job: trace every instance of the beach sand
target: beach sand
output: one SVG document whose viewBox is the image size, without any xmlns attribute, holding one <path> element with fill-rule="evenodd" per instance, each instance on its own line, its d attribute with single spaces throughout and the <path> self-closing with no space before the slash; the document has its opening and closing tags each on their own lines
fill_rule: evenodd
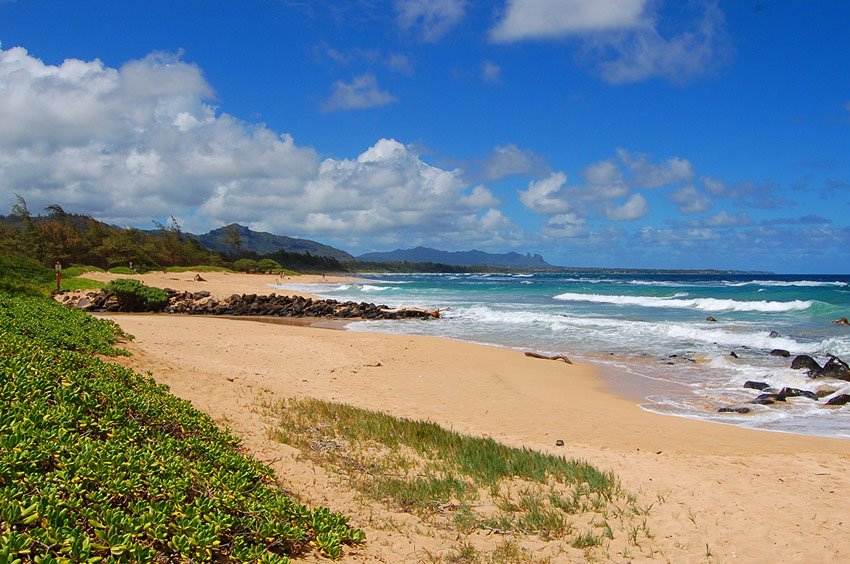
<svg viewBox="0 0 850 564">
<path fill-rule="evenodd" d="M 850 544 L 850 519 L 843 494 L 850 490 L 850 441 L 767 432 L 649 413 L 641 410 L 633 399 L 617 396 L 594 367 L 527 358 L 520 352 L 429 337 L 370 334 L 208 317 L 121 314 L 108 316 L 133 335 L 131 366 L 144 370 L 239 435 L 250 453 L 276 470 L 284 487 L 309 504 L 323 504 L 350 516 L 353 524 L 366 530 L 367 543 L 346 551 L 343 562 L 443 562 L 461 540 L 413 516 L 361 499 L 338 478 L 298 456 L 298 450 L 270 440 L 263 406 L 288 397 L 313 397 L 387 412 L 393 415 L 430 420 L 461 432 L 491 437 L 507 444 L 584 459 L 600 469 L 613 471 L 647 514 L 639 517 L 653 537 L 631 546 L 620 529 L 608 545 L 589 554 L 596 561 L 725 562 L 845 562 Z M 193 273 L 139 276 L 148 284 L 183 289 L 206 289 L 222 298 L 234 293 L 271 293 L 272 276 L 201 273 L 207 282 L 193 282 Z M 539 557 L 555 562 L 584 561 L 587 555 L 562 543 L 522 537 L 515 539 Z M 505 538 L 480 532 L 465 540 L 482 549 L 491 548 Z"/>
</svg>

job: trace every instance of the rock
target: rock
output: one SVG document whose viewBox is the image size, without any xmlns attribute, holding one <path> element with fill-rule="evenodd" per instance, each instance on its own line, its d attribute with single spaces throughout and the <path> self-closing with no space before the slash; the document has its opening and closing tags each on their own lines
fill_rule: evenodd
<svg viewBox="0 0 850 564">
<path fill-rule="evenodd" d="M 782 349 L 772 349 L 769 354 L 772 356 L 785 357 L 790 357 L 790 352 L 786 350 Z"/>
<path fill-rule="evenodd" d="M 837 392 L 837 390 L 833 388 L 827 388 L 819 388 L 816 392 L 817 398 L 822 399 L 831 395 Z"/>
<path fill-rule="evenodd" d="M 729 355 L 730 357 L 735 358 L 739 358 L 735 351 L 731 351 Z"/>
<path fill-rule="evenodd" d="M 88 310 L 94 307 L 91 300 L 86 297 L 81 297 L 76 303 L 74 307 L 79 309 Z"/>
<path fill-rule="evenodd" d="M 763 393 L 758 396 L 753 400 L 749 403 L 754 403 L 767 405 L 771 404 L 775 402 L 785 402 L 785 396 L 780 393 Z"/>
<path fill-rule="evenodd" d="M 842 394 L 835 396 L 827 401 L 824 405 L 831 406 L 839 406 L 844 405 L 850 402 L 850 395 L 846 394 Z"/>
<path fill-rule="evenodd" d="M 559 439 L 555 441 L 555 446 L 564 446 L 564 441 Z"/>
<path fill-rule="evenodd" d="M 750 408 L 743 406 L 734 406 L 732 407 L 722 407 L 717 410 L 718 413 L 733 413 L 746 414 L 750 412 Z"/>
<path fill-rule="evenodd" d="M 755 389 L 760 391 L 770 387 L 767 383 L 763 382 L 751 381 L 746 381 L 743 386 L 743 388 L 748 389 Z"/>
<path fill-rule="evenodd" d="M 777 338 L 781 336 L 782 335 L 778 332 L 774 330 L 775 331 L 771 331 L 768 336 L 770 338 Z"/>
<path fill-rule="evenodd" d="M 816 370 L 820 371 L 822 367 L 810 356 L 806 355 L 798 355 L 793 359 L 791 364 L 791 368 L 797 370 L 799 369 Z"/>
<path fill-rule="evenodd" d="M 717 320 L 715 317 L 711 316 L 707 316 L 706 319 L 706 321 L 711 322 L 717 322 Z"/>
<path fill-rule="evenodd" d="M 796 388 L 784 387 L 778 394 L 785 397 L 804 397 L 818 402 L 818 396 L 813 392 Z"/>
<path fill-rule="evenodd" d="M 842 317 L 839 319 L 832 322 L 835 324 L 847 326 L 850 326 L 850 322 L 847 317 Z"/>
<path fill-rule="evenodd" d="M 809 377 L 814 378 L 832 378 L 846 381 L 850 381 L 850 367 L 838 357 L 830 356 L 829 360 L 824 365 L 820 371 L 812 371 L 809 373 Z"/>
</svg>

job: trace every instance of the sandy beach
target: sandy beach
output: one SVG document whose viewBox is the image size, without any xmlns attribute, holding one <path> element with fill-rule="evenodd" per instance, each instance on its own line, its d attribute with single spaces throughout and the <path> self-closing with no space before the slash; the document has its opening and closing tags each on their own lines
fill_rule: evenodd
<svg viewBox="0 0 850 564">
<path fill-rule="evenodd" d="M 327 505 L 350 516 L 353 523 L 367 532 L 367 544 L 346 552 L 342 562 L 443 562 L 459 539 L 412 516 L 360 499 L 343 481 L 300 457 L 297 450 L 267 438 L 270 421 L 262 408 L 287 397 L 311 397 L 350 404 L 415 419 L 427 419 L 464 433 L 491 437 L 506 444 L 584 459 L 601 469 L 613 471 L 646 511 L 646 527 L 652 535 L 624 556 L 625 538 L 621 534 L 590 556 L 603 561 L 716 562 L 825 562 L 845 560 L 850 541 L 844 493 L 850 490 L 850 441 L 760 431 L 647 413 L 631 398 L 616 394 L 594 366 L 529 359 L 520 352 L 429 337 L 370 334 L 208 317 L 121 314 L 107 316 L 136 338 L 128 347 L 135 355 L 128 361 L 139 370 L 150 370 L 155 378 L 239 435 L 252 454 L 275 469 L 284 487 L 308 503 Z M 278 277 L 202 272 L 203 282 L 195 282 L 193 273 L 138 275 L 148 285 L 185 290 L 209 290 L 216 298 L 238 293 L 271 293 Z M 528 538 L 516 539 L 539 558 L 557 562 L 584 561 L 588 556 L 565 543 Z M 483 549 L 503 540 L 481 531 L 467 541 Z M 300 284 L 322 279 L 301 276 L 293 281 Z M 113 275 L 98 273 L 90 277 L 105 281 Z"/>
</svg>

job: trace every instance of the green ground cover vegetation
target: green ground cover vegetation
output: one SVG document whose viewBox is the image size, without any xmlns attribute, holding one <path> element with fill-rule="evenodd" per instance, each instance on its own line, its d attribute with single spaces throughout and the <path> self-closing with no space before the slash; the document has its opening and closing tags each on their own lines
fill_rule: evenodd
<svg viewBox="0 0 850 564">
<path fill-rule="evenodd" d="M 109 358 L 127 353 L 115 346 L 128 337 L 114 324 L 62 306 L 41 294 L 51 281 L 52 271 L 0 257 L 3 266 L 18 265 L 0 272 L 0 562 L 38 561 L 47 562 L 147 561 L 286 562 L 290 556 L 316 550 L 330 558 L 340 555 L 343 545 L 362 542 L 363 532 L 349 526 L 346 518 L 325 508 L 309 509 L 279 490 L 271 470 L 240 452 L 239 441 L 185 401 L 177 398 L 147 375 L 140 375 Z"/>
</svg>

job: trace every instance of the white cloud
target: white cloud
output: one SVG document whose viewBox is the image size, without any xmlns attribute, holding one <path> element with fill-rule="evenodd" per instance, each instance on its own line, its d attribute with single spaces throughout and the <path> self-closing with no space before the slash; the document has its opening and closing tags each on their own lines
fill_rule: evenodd
<svg viewBox="0 0 850 564">
<path fill-rule="evenodd" d="M 644 154 L 634 154 L 620 148 L 617 152 L 621 161 L 627 165 L 633 176 L 633 185 L 646 188 L 655 188 L 672 184 L 691 182 L 695 176 L 692 164 L 687 159 L 672 157 L 660 164 L 650 162 L 648 156 Z"/>
<path fill-rule="evenodd" d="M 638 219 L 644 217 L 649 211 L 649 207 L 647 202 L 641 194 L 633 194 L 622 206 L 610 206 L 606 207 L 606 217 L 611 220 L 618 221 L 625 221 Z"/>
<path fill-rule="evenodd" d="M 737 214 L 730 214 L 724 210 L 712 216 L 706 218 L 703 222 L 706 226 L 713 227 L 737 227 L 750 225 L 751 221 L 748 215 L 744 212 L 740 212 Z"/>
<path fill-rule="evenodd" d="M 498 180 L 512 175 L 529 174 L 543 174 L 548 168 L 544 158 L 530 150 L 520 148 L 513 144 L 502 146 L 496 146 L 481 167 L 481 172 L 487 180 Z"/>
<path fill-rule="evenodd" d="M 589 49 L 597 53 L 599 74 L 607 81 L 614 84 L 637 82 L 651 77 L 660 76 L 678 84 L 706 72 L 725 61 L 729 55 L 725 30 L 725 15 L 713 2 L 706 2 L 704 10 L 693 28 L 666 38 L 658 30 L 658 26 L 648 26 L 637 29 L 631 33 L 623 33 L 605 38 L 594 38 L 588 45 Z"/>
<path fill-rule="evenodd" d="M 505 43 L 529 40 L 547 40 L 576 37 L 581 55 L 607 82 L 617 84 L 634 82 L 657 76 L 676 82 L 683 82 L 705 72 L 725 61 L 729 53 L 724 14 L 717 6 L 716 0 L 704 0 L 690 5 L 696 14 L 692 22 L 686 22 L 685 27 L 665 35 L 659 30 L 671 27 L 656 12 L 659 3 L 648 0 L 507 0 L 504 15 L 490 31 L 490 41 Z"/>
<path fill-rule="evenodd" d="M 606 160 L 589 165 L 582 170 L 582 175 L 586 181 L 586 186 L 576 189 L 581 199 L 594 200 L 608 200 L 626 196 L 630 190 L 626 182 L 623 173 L 617 163 L 612 160 Z"/>
<path fill-rule="evenodd" d="M 494 83 L 499 81 L 501 70 L 500 66 L 491 61 L 487 60 L 482 63 L 481 72 L 481 79 L 485 82 Z"/>
<path fill-rule="evenodd" d="M 34 211 L 56 202 L 71 212 L 83 212 L 120 225 L 148 226 L 152 220 L 176 215 L 187 230 L 202 231 L 235 221 L 260 229 L 319 238 L 334 237 L 352 249 L 365 241 L 405 242 L 411 239 L 461 246 L 473 241 L 489 248 L 515 243 L 525 235 L 496 208 L 498 201 L 486 186 L 469 186 L 459 170 L 445 170 L 425 163 L 411 147 L 390 139 L 381 139 L 354 159 L 319 159 L 314 148 L 298 146 L 292 137 L 215 111 L 204 99 L 213 93 L 198 68 L 173 57 L 154 56 L 113 69 L 98 62 L 69 61 L 57 66 L 46 65 L 22 49 L 0 50 L 0 204 L 11 205 L 13 193 L 23 194 Z"/>
<path fill-rule="evenodd" d="M 398 26 L 405 31 L 415 31 L 423 41 L 430 42 L 438 41 L 454 28 L 463 18 L 465 14 L 466 0 L 395 0 L 395 7 Z"/>
<path fill-rule="evenodd" d="M 573 34 L 633 28 L 642 25 L 647 0 L 508 0 L 504 16 L 490 32 L 491 41 L 500 42 L 511 42 L 532 39 L 545 39 L 558 38 Z"/>
<path fill-rule="evenodd" d="M 331 94 L 322 104 L 322 111 L 331 111 L 365 109 L 383 106 L 396 102 L 397 98 L 387 92 L 380 89 L 374 76 L 370 74 L 364 74 L 354 78 L 350 83 L 341 80 L 334 83 Z"/>
<path fill-rule="evenodd" d="M 543 236 L 551 238 L 567 238 L 584 236 L 588 232 L 585 219 L 578 216 L 572 213 L 565 213 L 551 217 L 543 226 L 540 231 Z"/>
<path fill-rule="evenodd" d="M 545 215 L 551 215 L 560 214 L 568 211 L 570 207 L 564 196 L 563 188 L 567 180 L 566 174 L 560 172 L 556 172 L 543 179 L 531 182 L 526 190 L 519 192 L 520 201 L 530 210 Z"/>
<path fill-rule="evenodd" d="M 677 204 L 679 210 L 683 213 L 698 213 L 708 210 L 712 205 L 712 201 L 704 194 L 692 186 L 686 186 L 673 191 L 669 195 L 670 200 Z"/>
</svg>

